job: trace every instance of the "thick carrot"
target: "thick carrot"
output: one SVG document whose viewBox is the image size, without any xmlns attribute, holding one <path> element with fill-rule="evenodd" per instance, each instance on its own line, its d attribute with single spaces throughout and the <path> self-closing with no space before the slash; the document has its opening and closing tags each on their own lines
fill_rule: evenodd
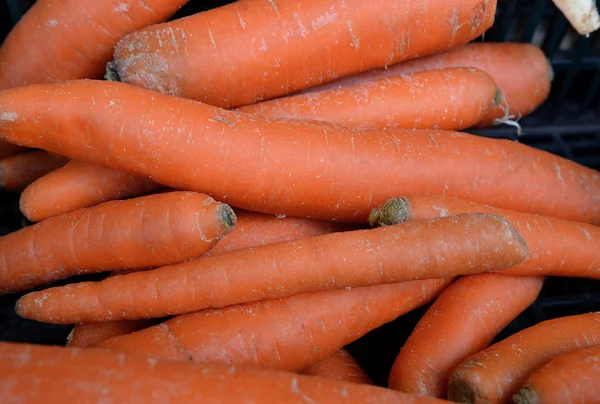
<svg viewBox="0 0 600 404">
<path fill-rule="evenodd" d="M 399 4 L 390 0 L 374 0 L 367 3 L 357 0 L 256 0 L 238 2 L 185 18 L 140 30 L 125 37 L 116 45 L 112 75 L 125 82 L 160 92 L 198 100 L 209 104 L 226 108 L 250 104 L 260 100 L 273 98 L 349 75 L 457 46 L 477 37 L 492 25 L 496 8 L 496 0 L 407 0 Z"/>
<path fill-rule="evenodd" d="M 44 151 L 32 151 L 1 159 L 0 162 L 0 188 L 11 191 L 21 191 L 34 181 L 43 176 L 65 165 L 65 161 L 57 158 Z"/>
<path fill-rule="evenodd" d="M 167 19 L 188 0 L 113 0 L 91 1 L 69 0 L 38 0 L 11 31 L 0 49 L 0 89 L 36 83 L 49 83 L 75 79 L 100 78 L 105 69 L 106 63 L 110 61 L 114 47 L 119 40 L 127 34 L 151 24 L 156 24 Z"/>
<path fill-rule="evenodd" d="M 278 371 L 255 370 L 216 366 L 201 366 L 181 361 L 161 361 L 151 358 L 123 354 L 95 348 L 82 349 L 8 343 L 0 343 L 0 389 L 3 393 L 3 403 L 21 403 L 106 402 L 140 404 L 153 403 L 198 403 L 207 404 L 236 403 L 293 404 L 322 403 L 390 404 L 394 403 L 421 404 L 445 403 L 445 401 L 424 397 L 417 397 L 374 386 L 353 384 Z"/>
<path fill-rule="evenodd" d="M 4 159 L 4 158 L 18 154 L 26 150 L 26 149 L 20 146 L 14 145 L 10 143 L 2 142 L 0 142 L 0 159 Z"/>
<path fill-rule="evenodd" d="M 363 384 L 374 384 L 372 380 L 360 366 L 356 360 L 344 348 L 340 348 L 332 354 L 326 358 L 304 369 L 301 374 L 338 380 L 352 383 Z"/>
<path fill-rule="evenodd" d="M 278 119 L 223 110 L 180 98 L 159 94 L 120 83 L 79 81 L 61 84 L 27 86 L 0 93 L 0 137 L 18 143 L 61 153 L 69 157 L 146 177 L 173 188 L 200 191 L 239 208 L 269 213 L 363 222 L 374 206 L 402 193 L 421 194 L 443 194 L 514 209 L 600 224 L 600 173 L 553 155 L 512 141 L 491 139 L 452 132 L 399 130 L 387 132 L 358 131 L 322 122 Z"/>
<path fill-rule="evenodd" d="M 468 201 L 438 196 L 413 196 L 392 199 L 372 212 L 372 223 L 393 224 L 413 220 L 424 220 L 466 213 L 482 212 L 504 216 L 517 228 L 531 250 L 530 258 L 519 265 L 502 272 L 506 275 L 547 275 L 573 277 L 583 277 L 599 279 L 598 266 L 600 259 L 600 228 L 586 223 L 574 222 L 531 214 L 496 208 Z"/>
<path fill-rule="evenodd" d="M 436 300 L 421 319 L 400 352 L 394 363 L 389 379 L 389 387 L 396 390 L 437 397 L 445 397 L 448 380 L 451 373 L 463 360 L 487 347 L 498 333 L 513 320 L 536 299 L 543 284 L 543 277 L 516 277 L 497 274 L 481 274 L 461 278 L 444 291 Z"/>
<path fill-rule="evenodd" d="M 576 404 L 583 404 L 597 402 L 600 395 L 600 368 L 598 364 L 600 356 L 600 344 L 595 346 L 577 349 L 559 356 L 554 359 L 536 371 L 532 373 L 524 387 L 511 399 L 514 404 L 561 404 L 565 403 Z"/>
<path fill-rule="evenodd" d="M 518 263 L 527 257 L 529 251 L 518 233 L 501 217 L 482 214 L 467 214 L 459 216 L 374 229 L 329 234 L 302 240 L 274 244 L 196 259 L 182 264 L 164 267 L 150 271 L 108 278 L 101 282 L 87 282 L 31 293 L 21 298 L 17 305 L 17 311 L 23 317 L 57 323 L 78 323 L 154 317 L 197 311 L 201 309 L 287 296 L 308 291 L 365 286 L 416 279 L 443 278 L 457 275 L 500 270 Z"/>
<path fill-rule="evenodd" d="M 305 93 L 323 91 L 343 87 L 353 86 L 366 82 L 392 76 L 414 73 L 427 70 L 466 66 L 476 68 L 487 72 L 494 80 L 501 92 L 502 97 L 497 105 L 492 106 L 484 118 L 480 121 L 480 126 L 488 126 L 493 124 L 496 119 L 500 119 L 510 116 L 514 119 L 529 114 L 546 100 L 550 91 L 550 86 L 553 75 L 551 67 L 542 50 L 533 45 L 524 43 L 489 43 L 475 42 L 445 52 L 397 64 L 386 69 L 378 69 L 369 71 L 362 74 L 340 79 L 330 83 L 310 89 L 305 90 Z"/>
<path fill-rule="evenodd" d="M 63 167 L 37 180 L 23 191 L 20 201 L 21 212 L 30 220 L 35 222 L 83 208 L 93 206 L 103 202 L 138 195 L 158 188 L 161 186 L 147 179 L 72 160 Z"/>
<path fill-rule="evenodd" d="M 422 129 L 439 129 L 456 130 L 472 126 L 481 120 L 500 95 L 497 91 L 495 83 L 487 73 L 471 68 L 447 68 L 373 80 L 355 86 L 308 94 L 300 94 L 281 98 L 239 108 L 238 111 L 278 117 L 326 121 L 363 129 L 407 128 Z"/>
<path fill-rule="evenodd" d="M 103 342 L 97 346 L 116 350 L 168 359 L 190 360 L 194 362 L 299 371 L 326 358 L 343 346 L 354 341 L 370 331 L 434 299 L 450 281 L 431 279 L 345 290 L 310 292 L 275 300 L 266 300 L 204 311 L 176 317 L 161 324 L 131 334 L 119 336 Z"/>
<path fill-rule="evenodd" d="M 106 202 L 100 205 L 49 219 L 0 238 L 0 293 L 19 291 L 77 274 L 132 268 L 143 268 L 171 264 L 197 257 L 210 248 L 222 237 L 230 232 L 235 223 L 235 216 L 231 208 L 224 204 L 216 202 L 207 195 L 188 192 L 172 192 L 123 201 Z"/>
<path fill-rule="evenodd" d="M 577 348 L 595 345 L 600 342 L 600 314 L 598 312 L 547 320 L 513 335 L 470 357 L 455 369 L 450 378 L 448 390 L 448 398 L 453 401 L 469 403 L 504 403 L 523 386 L 530 374 L 557 356 Z"/>
</svg>

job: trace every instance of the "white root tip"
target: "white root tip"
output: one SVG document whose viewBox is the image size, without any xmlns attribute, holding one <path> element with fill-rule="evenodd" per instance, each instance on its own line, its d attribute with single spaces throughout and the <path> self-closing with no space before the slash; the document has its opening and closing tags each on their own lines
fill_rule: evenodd
<svg viewBox="0 0 600 404">
<path fill-rule="evenodd" d="M 577 32 L 581 35 L 586 35 L 586 36 L 600 28 L 600 18 L 594 0 L 552 0 L 553 2 Z"/>
<path fill-rule="evenodd" d="M 523 134 L 521 126 L 517 121 L 521 118 L 520 114 L 518 117 L 509 113 L 509 106 L 503 92 L 499 92 L 500 97 L 500 101 L 497 106 L 504 112 L 504 116 L 501 118 L 497 118 L 492 121 L 492 125 L 497 125 L 504 124 L 515 127 L 517 130 L 517 136 L 521 136 Z"/>
</svg>

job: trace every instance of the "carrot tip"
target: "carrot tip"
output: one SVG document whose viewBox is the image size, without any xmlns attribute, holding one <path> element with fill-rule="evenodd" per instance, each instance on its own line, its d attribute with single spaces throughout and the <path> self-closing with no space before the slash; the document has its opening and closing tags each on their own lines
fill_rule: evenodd
<svg viewBox="0 0 600 404">
<path fill-rule="evenodd" d="M 233 230 L 237 222 L 237 218 L 233 210 L 229 205 L 225 204 L 220 204 L 217 208 L 217 212 L 220 222 L 224 224 L 229 231 Z"/>
<path fill-rule="evenodd" d="M 515 404 L 537 404 L 539 401 L 538 397 L 534 390 L 529 386 L 526 385 L 518 392 L 513 396 L 511 402 Z"/>
<path fill-rule="evenodd" d="M 117 82 L 121 82 L 121 80 L 117 67 L 116 61 L 110 61 L 106 66 L 106 70 L 105 79 L 109 81 Z"/>
<path fill-rule="evenodd" d="M 392 198 L 383 204 L 373 209 L 369 216 L 369 222 L 372 227 L 376 226 L 388 226 L 406 222 L 408 220 L 409 204 L 407 199 L 403 197 L 398 198 Z"/>
</svg>

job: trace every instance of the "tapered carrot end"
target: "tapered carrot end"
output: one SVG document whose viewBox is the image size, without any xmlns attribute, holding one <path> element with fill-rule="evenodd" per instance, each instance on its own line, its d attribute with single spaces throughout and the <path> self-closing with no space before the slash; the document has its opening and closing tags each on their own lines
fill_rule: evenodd
<svg viewBox="0 0 600 404">
<path fill-rule="evenodd" d="M 530 250 L 528 245 L 525 240 L 521 234 L 508 220 L 508 219 L 503 216 L 494 214 L 482 214 L 488 216 L 493 217 L 505 223 L 508 234 L 510 238 L 515 240 L 520 248 L 521 254 L 524 258 L 524 260 L 528 259 L 530 254 Z"/>
<path fill-rule="evenodd" d="M 407 199 L 403 197 L 395 198 L 390 199 L 385 203 L 372 210 L 369 216 L 369 222 L 372 227 L 377 226 L 379 227 L 393 225 L 406 222 L 409 216 L 409 203 Z"/>
<path fill-rule="evenodd" d="M 535 391 L 531 387 L 526 385 L 517 393 L 513 396 L 511 402 L 514 404 L 536 404 L 540 401 Z"/>
<path fill-rule="evenodd" d="M 225 226 L 227 235 L 236 226 L 237 218 L 233 210 L 229 205 L 225 204 L 220 204 L 217 208 L 217 213 L 219 221 Z"/>
<path fill-rule="evenodd" d="M 31 315 L 32 315 L 30 308 L 34 307 L 36 297 L 39 297 L 40 292 L 33 292 L 27 294 L 22 297 L 17 301 L 15 306 L 15 310 L 18 316 L 28 319 L 32 319 Z"/>
<path fill-rule="evenodd" d="M 116 61 L 110 61 L 106 66 L 106 71 L 105 78 L 107 81 L 120 82 L 121 82 L 121 80 L 117 67 Z"/>
</svg>

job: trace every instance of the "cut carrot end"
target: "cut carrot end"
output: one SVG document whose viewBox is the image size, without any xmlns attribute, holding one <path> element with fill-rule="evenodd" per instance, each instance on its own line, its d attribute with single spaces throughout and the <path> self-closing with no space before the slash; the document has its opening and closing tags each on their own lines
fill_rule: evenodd
<svg viewBox="0 0 600 404">
<path fill-rule="evenodd" d="M 537 404 L 539 401 L 538 397 L 534 390 L 530 386 L 526 386 L 523 388 L 513 396 L 511 402 L 515 404 Z"/>
<path fill-rule="evenodd" d="M 116 61 L 110 61 L 106 66 L 106 71 L 105 78 L 107 81 L 120 82 L 121 82 L 121 80 L 117 67 Z"/>
<path fill-rule="evenodd" d="M 225 204 L 220 204 L 217 208 L 218 217 L 221 223 L 225 225 L 225 226 L 230 232 L 236 226 L 237 218 L 233 210 L 229 205 Z"/>
<path fill-rule="evenodd" d="M 379 227 L 393 225 L 406 222 L 408 220 L 409 204 L 407 199 L 403 197 L 395 198 L 390 199 L 385 203 L 372 210 L 369 216 L 369 222 L 372 227 L 377 226 Z"/>
</svg>

